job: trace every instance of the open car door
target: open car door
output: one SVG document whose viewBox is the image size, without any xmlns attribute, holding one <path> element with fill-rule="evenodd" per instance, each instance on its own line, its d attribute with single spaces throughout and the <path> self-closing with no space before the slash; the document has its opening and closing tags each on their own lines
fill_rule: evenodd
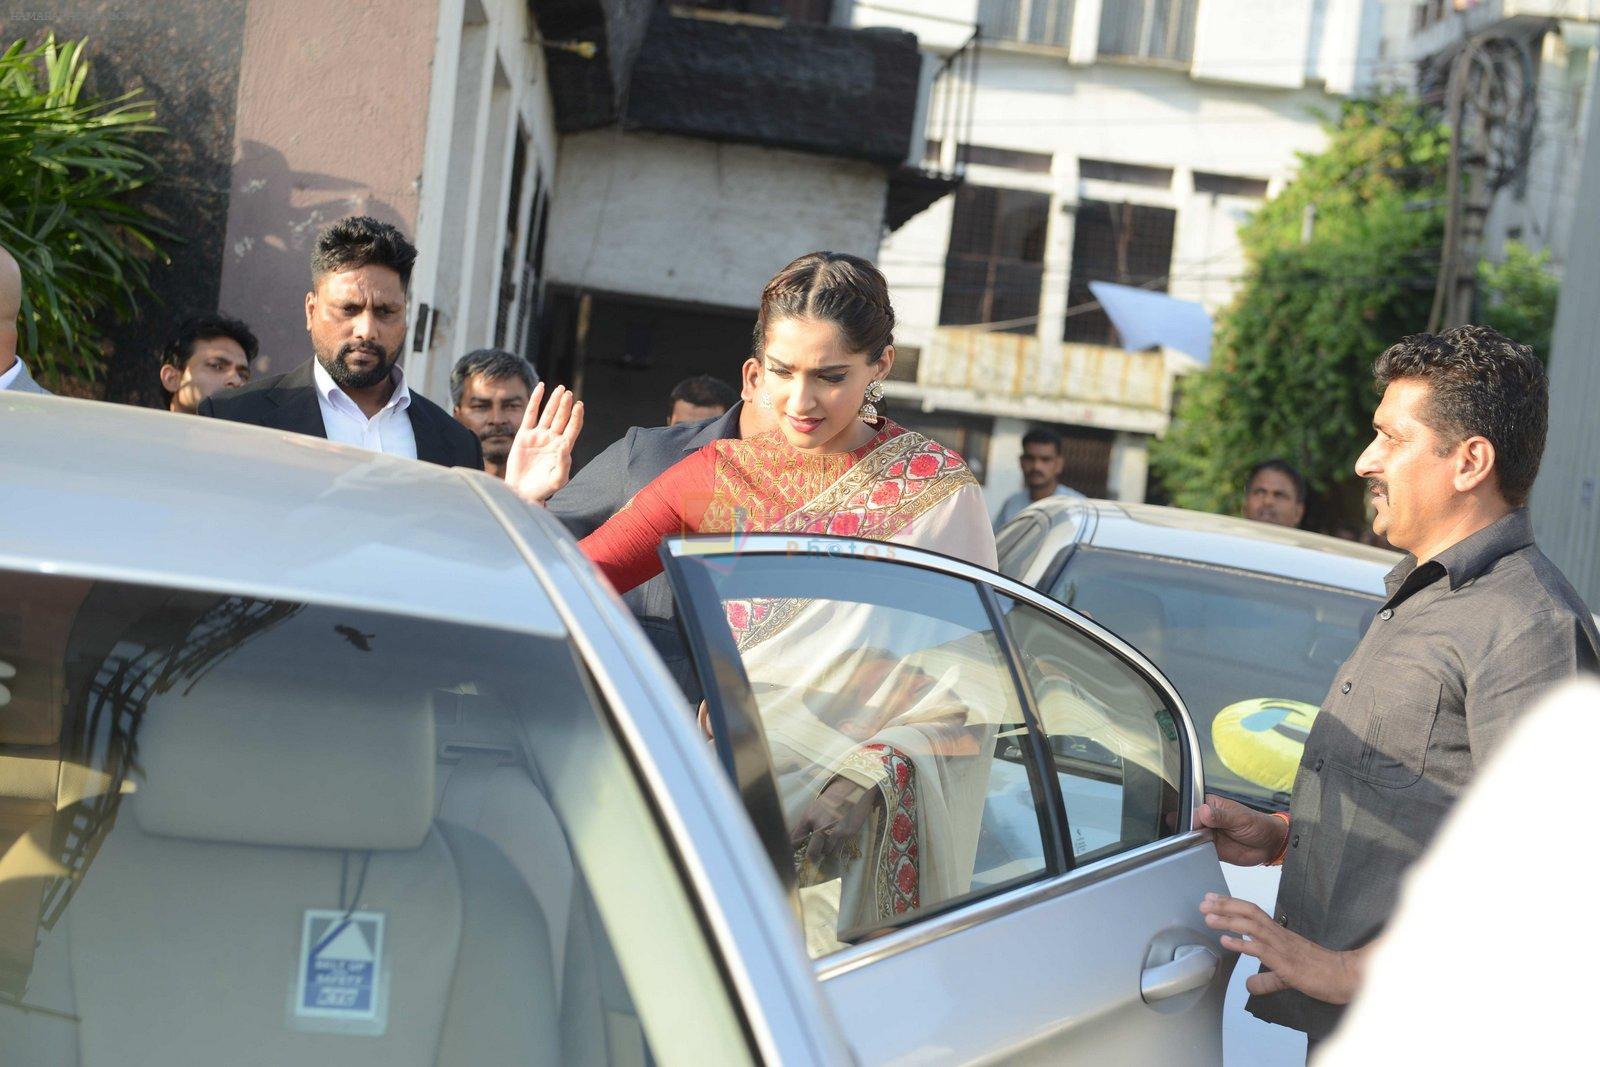
<svg viewBox="0 0 1600 1067">
<path fill-rule="evenodd" d="M 1203 796 L 1199 750 L 1189 718 L 1173 688 L 1138 653 L 1095 624 L 1011 579 L 942 556 L 881 542 L 757 535 L 669 540 L 661 551 L 705 693 L 717 751 L 793 900 L 820 980 L 855 1052 L 863 1062 L 1220 1063 L 1222 998 L 1235 959 L 1203 923 L 1197 907 L 1206 891 L 1226 891 L 1213 846 L 1188 827 Z"/>
</svg>

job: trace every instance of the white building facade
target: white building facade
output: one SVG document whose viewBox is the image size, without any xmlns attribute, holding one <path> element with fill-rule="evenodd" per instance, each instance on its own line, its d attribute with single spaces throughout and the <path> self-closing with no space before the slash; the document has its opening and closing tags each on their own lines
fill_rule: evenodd
<svg viewBox="0 0 1600 1067">
<path fill-rule="evenodd" d="M 1536 251 L 1549 251 L 1551 268 L 1558 276 L 1564 273 L 1570 239 L 1578 219 L 1578 188 L 1600 44 L 1600 0 L 1429 0 L 1412 4 L 1402 53 L 1416 71 L 1417 89 L 1429 99 L 1441 98 L 1451 61 L 1467 40 L 1495 34 L 1521 42 L 1532 60 L 1533 80 L 1529 90 L 1537 96 L 1537 115 L 1529 139 L 1530 152 L 1523 174 L 1495 196 L 1486 219 L 1480 249 L 1485 259 L 1501 260 L 1507 241 L 1517 241 Z"/>
<path fill-rule="evenodd" d="M 531 351 L 543 289 L 542 248 L 549 219 L 558 134 L 545 48 L 541 47 L 533 9 L 525 0 L 439 0 L 415 241 L 420 253 L 412 275 L 412 327 L 406 366 L 413 385 L 440 403 L 448 403 L 450 370 L 459 357 L 476 348 L 499 347 L 522 353 Z"/>
<path fill-rule="evenodd" d="M 1530 504 L 1537 540 L 1592 608 L 1600 603 L 1600 428 L 1593 415 L 1600 406 L 1600 356 L 1593 341 L 1600 326 L 1600 144 L 1600 115 L 1594 100 L 1600 49 L 1600 0 L 1430 0 L 1412 5 L 1403 53 L 1416 67 L 1418 88 L 1435 96 L 1446 82 L 1450 62 L 1466 41 L 1494 34 L 1522 42 L 1533 62 L 1532 91 L 1537 94 L 1537 114 L 1531 132 L 1531 151 L 1522 175 L 1497 193 L 1489 209 L 1479 250 L 1482 258 L 1498 262 L 1510 240 L 1550 254 L 1549 267 L 1563 282 L 1550 353 L 1551 406 L 1546 451 Z"/>
<path fill-rule="evenodd" d="M 1146 499 L 1148 442 L 1168 426 L 1175 378 L 1195 362 L 1170 350 L 1127 352 L 1087 288 L 1090 281 L 1120 282 L 1199 302 L 1214 314 L 1228 304 L 1244 266 L 1237 230 L 1248 214 L 1292 177 L 1299 152 L 1316 151 L 1325 140 L 1317 117 L 1375 86 L 1384 68 L 1383 5 L 1367 0 L 922 0 L 916 17 L 864 0 L 849 6 L 856 25 L 896 25 L 917 32 L 925 49 L 956 49 L 976 27 L 981 41 L 966 142 L 929 141 L 926 152 L 945 166 L 964 166 L 964 185 L 885 239 L 880 259 L 896 297 L 904 368 L 890 394 L 894 412 L 962 451 L 984 479 L 992 510 L 1022 485 L 1016 463 L 1022 435 L 1031 425 L 1051 425 L 1067 438 L 1067 483 L 1087 493 L 1126 500 Z"/>
<path fill-rule="evenodd" d="M 737 383 L 761 291 L 770 276 L 794 257 L 823 247 L 876 258 L 883 234 L 955 187 L 955 176 L 920 165 L 922 121 L 932 81 L 913 33 L 862 30 L 837 21 L 827 0 L 437 0 L 417 213 L 408 372 L 416 386 L 442 402 L 454 362 L 474 348 L 504 347 L 531 359 L 545 378 L 572 387 L 588 404 L 588 428 L 578 449 L 581 463 L 633 426 L 664 423 L 675 383 L 701 373 Z"/>
</svg>

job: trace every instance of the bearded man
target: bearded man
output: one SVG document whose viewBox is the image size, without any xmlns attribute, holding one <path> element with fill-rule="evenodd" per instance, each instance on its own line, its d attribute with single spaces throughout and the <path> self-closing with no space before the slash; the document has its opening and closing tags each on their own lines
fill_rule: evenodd
<svg viewBox="0 0 1600 1067">
<path fill-rule="evenodd" d="M 339 443 L 448 466 L 484 467 L 480 440 L 438 406 L 410 390 L 398 362 L 407 333 L 407 287 L 417 251 L 396 228 L 366 216 L 350 216 L 331 224 L 319 234 L 311 261 L 312 287 L 305 297 L 306 326 L 315 358 L 291 371 L 207 398 L 198 408 L 201 415 L 321 437 Z"/>
</svg>

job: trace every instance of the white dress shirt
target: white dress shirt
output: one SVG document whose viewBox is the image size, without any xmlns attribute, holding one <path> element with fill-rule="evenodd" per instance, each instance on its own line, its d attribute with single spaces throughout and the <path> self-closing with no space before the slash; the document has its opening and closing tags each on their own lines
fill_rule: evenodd
<svg viewBox="0 0 1600 1067">
<path fill-rule="evenodd" d="M 313 359 L 313 373 L 327 440 L 412 459 L 417 459 L 415 435 L 408 412 L 412 397 L 398 364 L 391 371 L 396 388 L 389 401 L 379 412 L 369 419 L 358 406 L 333 380 L 320 363 Z"/>
<path fill-rule="evenodd" d="M 24 365 L 19 357 L 6 372 L 0 375 L 0 391 L 10 389 L 15 381 L 20 379 Z"/>
</svg>

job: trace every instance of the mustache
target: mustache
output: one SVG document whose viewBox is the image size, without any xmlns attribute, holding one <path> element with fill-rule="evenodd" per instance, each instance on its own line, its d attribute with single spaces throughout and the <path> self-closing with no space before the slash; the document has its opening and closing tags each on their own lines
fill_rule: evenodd
<svg viewBox="0 0 1600 1067">
<path fill-rule="evenodd" d="M 1387 496 L 1387 483 L 1381 479 L 1374 477 L 1370 477 L 1366 479 L 1369 492 L 1382 495 Z"/>
<path fill-rule="evenodd" d="M 342 362 L 348 355 L 357 352 L 365 353 L 386 361 L 389 353 L 380 345 L 369 342 L 342 343 L 336 354 L 336 358 Z"/>
<path fill-rule="evenodd" d="M 486 440 L 497 437 L 514 437 L 517 428 L 511 423 L 497 423 L 485 426 L 479 433 L 480 440 Z"/>
</svg>

